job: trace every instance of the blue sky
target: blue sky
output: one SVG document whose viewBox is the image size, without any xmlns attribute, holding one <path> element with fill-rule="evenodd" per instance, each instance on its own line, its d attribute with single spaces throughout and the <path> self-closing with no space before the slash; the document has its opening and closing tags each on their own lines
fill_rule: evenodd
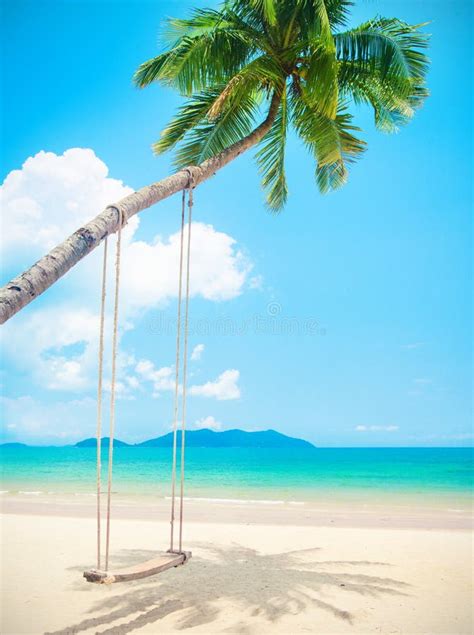
<svg viewBox="0 0 474 635">
<path fill-rule="evenodd" d="M 241 158 L 196 191 L 196 291 L 191 303 L 193 326 L 190 347 L 201 345 L 190 365 L 189 427 L 208 425 L 218 428 L 275 429 L 327 446 L 472 445 L 471 402 L 471 282 L 472 66 L 470 2 L 388 1 L 358 2 L 353 13 L 353 24 L 379 14 L 417 23 L 430 20 L 432 66 L 428 81 L 432 95 L 410 125 L 394 136 L 375 132 L 369 110 L 356 111 L 369 148 L 342 190 L 323 197 L 315 189 L 311 160 L 293 138 L 286 159 L 291 197 L 283 214 L 274 217 L 266 211 L 251 153 Z M 157 53 L 159 28 L 165 16 L 184 16 L 190 6 L 209 6 L 210 2 L 45 1 L 3 1 L 2 76 L 2 176 L 5 198 L 3 284 L 99 210 L 108 200 L 161 178 L 170 172 L 170 157 L 155 158 L 149 148 L 181 99 L 158 85 L 139 92 L 130 82 L 137 65 Z M 94 433 L 95 421 L 95 356 L 100 254 L 96 253 L 3 327 L 3 439 L 64 444 Z M 178 228 L 179 202 L 177 196 L 141 213 L 139 226 L 130 226 L 127 241 L 130 253 L 122 305 L 121 391 L 117 414 L 117 437 L 137 441 L 168 431 L 172 417 L 172 375 L 174 332 L 166 327 L 175 317 L 175 234 Z M 142 266 L 152 263 L 153 277 Z"/>
</svg>

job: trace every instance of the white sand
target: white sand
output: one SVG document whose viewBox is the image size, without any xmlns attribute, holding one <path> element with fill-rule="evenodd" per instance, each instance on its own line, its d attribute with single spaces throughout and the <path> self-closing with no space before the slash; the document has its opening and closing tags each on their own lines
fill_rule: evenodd
<svg viewBox="0 0 474 635">
<path fill-rule="evenodd" d="M 186 527 L 186 547 L 193 550 L 193 558 L 187 565 L 141 581 L 105 586 L 87 584 L 81 572 L 95 563 L 95 526 L 92 518 L 6 514 L 2 516 L 2 633 L 62 633 L 101 634 L 197 632 L 201 633 L 284 634 L 314 633 L 391 634 L 472 634 L 472 533 L 468 530 L 413 529 L 403 528 L 293 526 L 284 524 L 255 524 L 189 522 Z M 119 519 L 114 522 L 112 537 L 112 562 L 119 566 L 150 558 L 156 549 L 166 548 L 168 523 Z"/>
</svg>

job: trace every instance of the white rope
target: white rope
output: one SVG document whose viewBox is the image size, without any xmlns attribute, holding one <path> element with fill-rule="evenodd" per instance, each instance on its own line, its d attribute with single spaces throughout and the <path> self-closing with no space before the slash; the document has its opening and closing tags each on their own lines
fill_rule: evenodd
<svg viewBox="0 0 474 635">
<path fill-rule="evenodd" d="M 105 558 L 105 570 L 108 571 L 109 559 L 112 481 L 113 471 L 113 454 L 115 422 L 116 379 L 118 332 L 118 313 L 120 278 L 121 244 L 121 232 L 123 224 L 123 215 L 121 209 L 118 209 L 119 220 L 117 233 L 113 325 L 112 360 L 109 437 L 106 531 Z M 190 183 L 188 191 L 188 228 L 186 262 L 186 283 L 183 370 L 183 391 L 181 432 L 179 532 L 179 554 L 182 550 L 184 486 L 185 466 L 186 395 L 189 319 L 190 275 L 191 234 L 193 197 L 192 173 L 190 171 Z M 104 244 L 99 344 L 99 367 L 97 409 L 97 568 L 101 569 L 101 452 L 103 377 L 104 331 L 105 313 L 107 256 L 107 237 Z M 173 433 L 172 491 L 170 551 L 174 550 L 174 535 L 177 453 L 177 431 L 179 392 L 179 378 L 183 265 L 185 205 L 185 193 L 183 189 L 182 204 L 180 254 L 176 354 L 175 389 Z"/>
<path fill-rule="evenodd" d="M 183 365 L 183 390 L 181 440 L 181 470 L 180 493 L 179 535 L 179 553 L 182 552 L 183 509 L 184 493 L 185 459 L 185 440 L 186 418 L 187 359 L 188 355 L 189 309 L 190 283 L 190 261 L 191 237 L 193 194 L 192 173 L 190 186 L 188 192 L 188 231 L 187 250 L 186 273 L 186 288 L 185 311 L 184 338 Z"/>
<path fill-rule="evenodd" d="M 179 392 L 179 375 L 180 353 L 181 323 L 182 287 L 183 261 L 184 228 L 185 210 L 185 190 L 182 191 L 182 203 L 181 224 L 180 247 L 179 272 L 178 295 L 177 329 L 176 340 L 175 379 L 174 404 L 173 433 L 172 477 L 171 500 L 170 539 L 170 551 L 173 552 L 174 548 L 174 532 L 175 510 L 176 471 L 177 455 L 177 430 L 178 414 Z"/>
<path fill-rule="evenodd" d="M 118 330 L 118 308 L 119 296 L 120 274 L 121 240 L 121 233 L 123 221 L 123 215 L 120 207 L 118 210 L 119 219 L 117 235 L 115 273 L 115 287 L 114 306 L 113 329 L 112 356 L 111 391 L 110 406 L 110 420 L 109 443 L 108 470 L 107 505 L 106 544 L 105 559 L 105 570 L 108 570 L 109 559 L 110 529 L 111 496 L 112 486 L 113 462 L 113 445 L 115 425 L 115 406 L 116 384 L 116 366 L 117 352 Z"/>
<path fill-rule="evenodd" d="M 97 568 L 100 569 L 101 563 L 101 439 L 102 417 L 102 402 L 103 364 L 104 342 L 105 305 L 106 295 L 106 280 L 107 258 L 107 248 L 108 244 L 106 235 L 104 242 L 102 277 L 101 302 L 100 315 L 99 342 L 98 361 L 98 378 L 97 401 L 97 497 Z"/>
</svg>

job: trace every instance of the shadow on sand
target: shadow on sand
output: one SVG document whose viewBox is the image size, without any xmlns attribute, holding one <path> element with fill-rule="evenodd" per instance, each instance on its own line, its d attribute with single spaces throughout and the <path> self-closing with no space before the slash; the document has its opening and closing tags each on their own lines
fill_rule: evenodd
<svg viewBox="0 0 474 635">
<path fill-rule="evenodd" d="M 255 550 L 236 545 L 219 548 L 211 544 L 203 543 L 193 545 L 200 553 L 186 565 L 151 578 L 114 586 L 114 595 L 98 600 L 91 609 L 90 613 L 100 612 L 100 616 L 87 618 L 80 622 L 46 635 L 69 635 L 92 629 L 103 635 L 123 635 L 176 614 L 175 628 L 184 630 L 193 626 L 209 625 L 221 614 L 216 601 L 220 599 L 232 602 L 253 616 L 274 622 L 289 614 L 296 615 L 311 606 L 351 624 L 354 616 L 323 598 L 332 587 L 343 587 L 344 592 L 373 597 L 388 595 L 407 595 L 408 584 L 388 577 L 360 574 L 361 566 L 390 566 L 386 563 L 361 561 L 316 561 L 317 548 L 264 556 Z M 139 550 L 126 550 L 116 560 L 117 568 L 146 560 L 154 556 L 154 552 Z M 102 589 L 78 580 L 75 590 L 89 591 Z M 244 623 L 237 623 L 227 632 L 246 633 L 247 628 Z M 343 567 L 344 571 L 329 571 Z M 81 567 L 75 567 L 74 571 L 81 572 Z"/>
</svg>

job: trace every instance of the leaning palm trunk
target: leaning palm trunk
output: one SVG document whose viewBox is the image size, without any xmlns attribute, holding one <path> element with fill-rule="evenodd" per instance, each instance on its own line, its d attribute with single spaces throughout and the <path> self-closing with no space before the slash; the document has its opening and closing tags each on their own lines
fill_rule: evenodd
<svg viewBox="0 0 474 635">
<path fill-rule="evenodd" d="M 206 180 L 245 151 L 258 143 L 269 131 L 276 116 L 280 101 L 279 93 L 274 93 L 266 118 L 254 131 L 222 152 L 198 165 L 183 169 L 160 181 L 140 189 L 108 207 L 87 224 L 80 228 L 59 245 L 52 250 L 27 270 L 0 289 L 0 323 L 2 324 L 51 286 L 83 258 L 99 245 L 105 237 L 117 231 L 121 213 L 124 222 L 137 213 L 191 185 L 195 186 Z"/>
</svg>

